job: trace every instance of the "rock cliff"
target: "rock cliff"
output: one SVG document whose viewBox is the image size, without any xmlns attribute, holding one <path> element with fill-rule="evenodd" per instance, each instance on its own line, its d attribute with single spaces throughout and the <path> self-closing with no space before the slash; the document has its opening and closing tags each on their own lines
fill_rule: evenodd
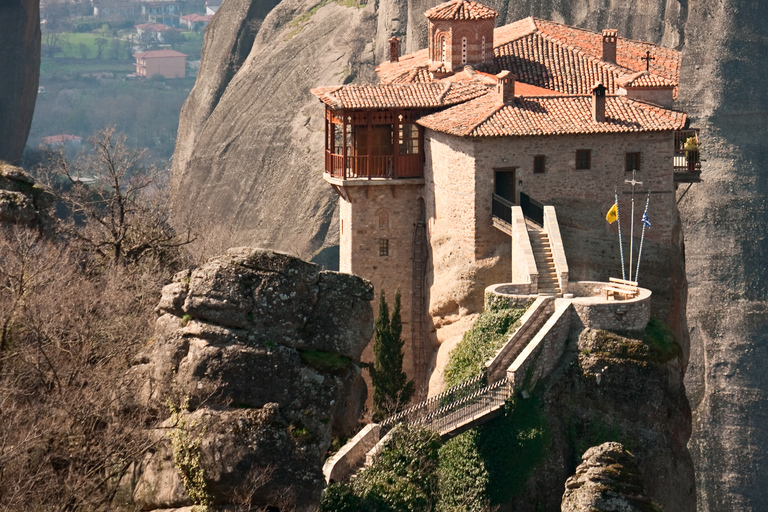
<svg viewBox="0 0 768 512">
<path fill-rule="evenodd" d="M 608 512 L 661 512 L 646 494 L 643 481 L 634 456 L 619 443 L 607 442 L 586 451 L 582 457 L 582 462 L 577 469 L 575 474 L 567 480 L 562 503 L 562 512 L 579 512 L 597 510 Z"/>
<path fill-rule="evenodd" d="M 155 448 L 124 478 L 115 504 L 131 509 L 151 510 L 202 504 L 257 506 L 271 505 L 288 510 L 310 510 L 317 505 L 324 482 L 321 469 L 333 436 L 345 435 L 355 428 L 367 393 L 357 362 L 373 331 L 371 284 L 354 276 L 319 270 L 317 266 L 281 253 L 243 248 L 231 250 L 195 270 L 182 272 L 164 289 L 159 305 L 155 334 L 121 385 L 133 391 L 120 405 L 124 411 L 148 406 L 162 422 L 153 429 Z"/>
<path fill-rule="evenodd" d="M 35 227 L 44 231 L 49 231 L 53 229 L 54 221 L 50 214 L 50 210 L 55 200 L 53 196 L 47 192 L 28 174 L 20 168 L 0 162 L 0 223 L 16 224 Z"/>
<path fill-rule="evenodd" d="M 762 342 L 768 333 L 766 257 L 768 216 L 764 198 L 768 188 L 760 165 L 767 155 L 764 143 L 768 92 L 761 84 L 766 73 L 761 59 L 768 45 L 763 21 L 768 17 L 767 4 L 742 0 L 591 2 L 585 0 L 486 1 L 500 12 L 499 25 L 531 14 L 595 30 L 617 28 L 620 35 L 676 47 L 683 52 L 681 95 L 677 103 L 690 114 L 694 126 L 700 126 L 705 179 L 681 199 L 681 230 L 687 243 L 674 248 L 672 271 L 665 264 L 664 247 L 645 275 L 671 289 L 666 319 L 678 318 L 677 332 L 690 332 L 690 358 L 686 383 L 693 410 L 694 431 L 690 444 L 697 470 L 699 510 L 762 510 L 768 508 L 768 488 L 758 484 L 768 479 L 768 416 L 767 344 Z M 335 198 L 319 176 L 322 165 L 322 110 L 307 93 L 312 86 L 369 78 L 372 64 L 382 60 L 387 49 L 383 42 L 393 34 L 402 37 L 407 52 L 424 46 L 426 21 L 421 14 L 437 0 L 385 0 L 356 7 L 324 2 L 284 0 L 267 16 L 243 65 L 229 81 L 219 80 L 222 97 L 197 111 L 191 99 L 181 120 L 177 155 L 191 155 L 174 162 L 174 182 L 180 222 L 190 222 L 195 210 L 207 214 L 219 232 L 226 226 L 236 238 L 310 254 L 320 247 L 337 244 Z M 209 31 L 204 63 L 215 59 L 216 48 L 233 44 Z M 687 272 L 690 287 L 685 325 L 685 281 L 683 272 Z M 224 7 L 232 7 L 243 0 L 228 0 Z M 206 83 L 202 72 L 198 84 Z"/>
<path fill-rule="evenodd" d="M 39 4 L 38 0 L 11 0 L 0 3 L 0 67 L 3 71 L 0 81 L 0 161 L 18 163 L 21 158 L 30 130 L 37 94 L 40 66 L 41 33 L 40 27 Z"/>
</svg>

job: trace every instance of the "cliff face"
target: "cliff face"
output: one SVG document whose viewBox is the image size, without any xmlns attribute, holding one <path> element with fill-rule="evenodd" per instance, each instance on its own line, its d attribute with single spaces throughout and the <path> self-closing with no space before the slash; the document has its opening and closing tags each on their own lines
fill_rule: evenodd
<svg viewBox="0 0 768 512">
<path fill-rule="evenodd" d="M 768 508 L 768 488 L 758 484 L 768 479 L 768 422 L 766 362 L 768 319 L 765 303 L 768 278 L 764 268 L 768 214 L 763 197 L 768 187 L 762 171 L 768 92 L 763 85 L 766 32 L 763 22 L 768 14 L 768 4 L 743 0 L 589 2 L 585 0 L 487 1 L 500 12 L 499 25 L 532 15 L 596 30 L 616 27 L 620 35 L 676 47 L 684 52 L 679 106 L 689 112 L 693 125 L 701 128 L 705 183 L 694 185 L 679 205 L 686 245 L 660 249 L 644 268 L 645 276 L 668 290 L 666 313 L 655 307 L 683 337 L 690 332 L 690 361 L 685 381 L 693 410 L 694 433 L 689 445 L 696 463 L 699 510 L 760 510 Z M 357 8 L 309 1 L 285 0 L 266 17 L 247 59 L 231 80 L 219 80 L 225 92 L 196 113 L 191 99 L 181 120 L 177 156 L 174 166 L 175 197 L 181 222 L 190 222 L 195 211 L 203 213 L 220 232 L 225 226 L 243 242 L 258 242 L 306 254 L 338 242 L 335 197 L 320 177 L 322 165 L 322 109 L 309 96 L 308 88 L 370 77 L 371 65 L 384 59 L 390 35 L 403 36 L 406 52 L 424 47 L 426 22 L 423 11 L 439 2 L 435 0 L 384 0 Z M 213 60 L 219 42 L 209 30 L 203 64 Z M 690 281 L 686 323 L 685 271 Z M 673 250 L 670 269 L 666 251 Z M 236 0 L 228 0 L 225 9 L 237 4 Z M 197 86 L 206 82 L 203 71 Z"/>
<path fill-rule="evenodd" d="M 0 160 L 15 164 L 20 160 L 29 134 L 36 100 L 39 77 L 41 39 L 39 9 L 39 2 L 35 0 L 11 0 L 0 3 L 0 67 L 3 71 L 0 80 Z"/>
</svg>

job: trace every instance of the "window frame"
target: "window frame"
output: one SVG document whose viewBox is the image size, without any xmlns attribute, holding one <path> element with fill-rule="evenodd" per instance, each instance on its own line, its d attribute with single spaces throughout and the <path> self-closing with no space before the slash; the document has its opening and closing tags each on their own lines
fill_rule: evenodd
<svg viewBox="0 0 768 512">
<path fill-rule="evenodd" d="M 575 166 L 576 170 L 591 170 L 591 149 L 577 149 L 575 156 Z M 585 163 L 580 157 L 586 156 L 586 165 L 581 165 Z"/>
<path fill-rule="evenodd" d="M 546 174 L 546 155 L 534 155 L 533 166 L 533 174 Z"/>
<path fill-rule="evenodd" d="M 381 238 L 378 240 L 379 244 L 379 257 L 388 257 L 389 255 L 389 239 L 387 238 Z"/>
<path fill-rule="evenodd" d="M 625 152 L 625 172 L 631 172 L 634 170 L 639 172 L 641 169 L 641 152 L 637 151 L 638 152 Z M 632 154 L 636 162 L 634 169 L 630 167 L 630 158 Z"/>
</svg>

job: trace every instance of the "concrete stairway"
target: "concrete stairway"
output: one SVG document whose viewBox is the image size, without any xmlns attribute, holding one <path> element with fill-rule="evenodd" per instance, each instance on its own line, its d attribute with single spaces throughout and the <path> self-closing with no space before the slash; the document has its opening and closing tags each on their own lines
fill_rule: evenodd
<svg viewBox="0 0 768 512">
<path fill-rule="evenodd" d="M 529 223 L 528 228 L 529 239 L 533 250 L 536 266 L 539 274 L 538 281 L 538 292 L 540 295 L 561 296 L 562 294 L 560 287 L 552 253 L 550 241 L 548 235 L 539 228 Z"/>
</svg>

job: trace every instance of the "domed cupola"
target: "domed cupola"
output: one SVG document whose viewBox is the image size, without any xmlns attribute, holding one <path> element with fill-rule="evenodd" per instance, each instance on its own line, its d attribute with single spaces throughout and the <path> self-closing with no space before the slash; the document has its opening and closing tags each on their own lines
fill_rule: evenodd
<svg viewBox="0 0 768 512">
<path fill-rule="evenodd" d="M 428 19 L 430 64 L 434 67 L 444 67 L 447 73 L 459 71 L 466 65 L 476 66 L 493 59 L 493 35 L 497 11 L 476 2 L 465 0 L 452 0 L 426 11 L 425 15 Z"/>
</svg>

